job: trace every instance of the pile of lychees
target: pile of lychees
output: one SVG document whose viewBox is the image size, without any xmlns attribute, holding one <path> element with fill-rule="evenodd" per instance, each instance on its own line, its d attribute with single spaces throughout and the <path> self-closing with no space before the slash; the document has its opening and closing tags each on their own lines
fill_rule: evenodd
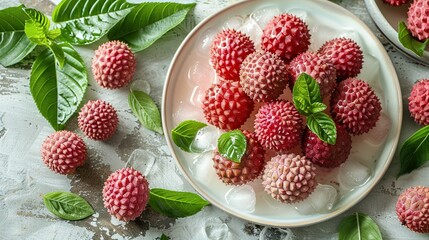
<svg viewBox="0 0 429 240">
<path fill-rule="evenodd" d="M 110 213 L 120 220 L 127 221 L 133 220 L 141 214 L 147 205 L 149 193 L 149 185 L 145 177 L 138 171 L 132 168 L 123 168 L 111 174 L 104 184 L 103 193 L 104 205 Z M 110 41 L 100 46 L 95 52 L 92 62 L 92 70 L 94 78 L 102 87 L 109 89 L 117 89 L 125 86 L 131 81 L 136 69 L 136 62 L 135 55 L 125 43 L 118 41 Z M 82 138 L 70 131 L 63 130 L 54 133 L 47 137 L 43 143 L 41 153 L 42 158 L 45 164 L 53 171 L 60 174 L 71 174 L 75 172 L 77 167 L 84 165 L 87 153 L 85 144 Z M 118 119 L 117 112 L 111 104 L 102 100 L 90 100 L 81 109 L 78 115 L 78 125 L 80 129 L 88 138 L 101 141 L 109 139 L 115 133 L 118 126 Z"/>
<path fill-rule="evenodd" d="M 250 117 L 255 107 L 259 107 L 255 116 L 253 133 L 246 130 L 242 131 L 247 139 L 247 150 L 240 163 L 234 162 L 224 157 L 216 150 L 213 160 L 216 173 L 225 184 L 241 185 L 262 176 L 265 191 L 277 200 L 287 203 L 294 203 L 305 200 L 317 187 L 315 165 L 326 168 L 336 168 L 347 160 L 352 146 L 351 135 L 359 135 L 367 132 L 375 126 L 381 111 L 381 102 L 367 82 L 357 78 L 363 65 L 363 54 L 359 45 L 353 40 L 345 37 L 333 39 L 324 43 L 317 52 L 309 51 L 311 38 L 309 28 L 303 20 L 291 14 L 285 13 L 273 18 L 263 30 L 260 49 L 256 49 L 253 40 L 245 34 L 234 29 L 226 29 L 217 34 L 210 48 L 210 61 L 220 80 L 219 83 L 213 83 L 207 91 L 202 106 L 206 120 L 211 124 L 223 130 L 240 129 Z M 336 123 L 337 139 L 334 146 L 324 142 L 304 125 L 303 118 L 291 101 L 284 97 L 288 88 L 292 90 L 295 82 L 301 73 L 306 73 L 315 79 L 319 85 L 322 98 L 330 104 L 330 114 Z M 266 151 L 274 151 L 277 156 L 266 159 Z M 301 154 L 292 153 L 297 147 L 301 147 Z"/>
</svg>

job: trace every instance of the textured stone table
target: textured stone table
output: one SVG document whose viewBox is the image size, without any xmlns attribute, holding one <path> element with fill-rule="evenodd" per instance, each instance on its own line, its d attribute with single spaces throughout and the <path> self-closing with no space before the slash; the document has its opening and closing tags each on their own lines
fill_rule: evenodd
<svg viewBox="0 0 429 240">
<path fill-rule="evenodd" d="M 165 233 L 173 239 L 208 239 L 206 232 L 219 237 L 214 239 L 259 239 L 261 233 L 275 233 L 276 229 L 265 229 L 261 226 L 236 218 L 212 206 L 206 208 L 192 217 L 177 219 L 164 217 L 150 210 L 145 211 L 138 220 L 127 224 L 118 221 L 111 217 L 103 207 L 101 190 L 105 179 L 115 170 L 123 167 L 129 158 L 138 159 L 143 158 L 145 163 L 155 161 L 148 177 L 151 186 L 186 191 L 194 191 L 178 171 L 167 147 L 164 137 L 144 129 L 132 114 L 127 103 L 128 88 L 110 91 L 101 89 L 92 79 L 84 100 L 100 98 L 110 102 L 118 110 L 120 122 L 119 129 L 113 138 L 105 142 L 97 142 L 85 138 L 88 148 L 88 158 L 85 166 L 79 169 L 75 175 L 63 176 L 55 174 L 45 167 L 40 157 L 39 151 L 44 138 L 54 131 L 38 112 L 29 91 L 30 58 L 14 67 L 6 69 L 0 66 L 0 239 L 154 239 Z M 345 213 L 326 222 L 307 227 L 291 229 L 297 239 L 336 239 L 338 222 L 345 216 L 357 211 L 367 213 L 378 223 L 384 239 L 427 239 L 428 235 L 414 234 L 399 224 L 394 209 L 397 197 L 406 187 L 417 185 L 427 185 L 428 168 L 424 167 L 396 180 L 395 175 L 399 168 L 398 150 L 386 175 L 365 199 Z M 199 22 L 207 16 L 236 1 L 232 0 L 211 1 L 207 0 L 198 0 L 194 13 L 181 25 L 148 49 L 138 55 L 138 70 L 134 81 L 145 79 L 151 86 L 150 94 L 160 107 L 163 85 L 168 67 L 174 53 L 188 32 Z M 354 0 L 337 0 L 339 4 L 351 11 L 366 23 L 379 38 L 388 52 L 397 70 L 403 94 L 404 104 L 404 118 L 400 144 L 413 132 L 419 128 L 409 117 L 406 102 L 413 82 L 424 77 L 429 78 L 429 69 L 403 56 L 392 47 L 380 33 L 371 20 L 362 1 Z M 70 191 L 84 196 L 92 205 L 97 213 L 86 220 L 73 222 L 59 220 L 47 211 L 43 204 L 41 195 L 51 191 Z M 40 9 L 49 14 L 55 5 L 45 0 L 0 0 L 0 9 L 21 3 Z M 66 128 L 80 134 L 75 117 Z M 88 68 L 91 58 L 90 51 L 78 48 L 83 53 Z M 98 43 L 85 48 L 96 49 Z"/>
</svg>

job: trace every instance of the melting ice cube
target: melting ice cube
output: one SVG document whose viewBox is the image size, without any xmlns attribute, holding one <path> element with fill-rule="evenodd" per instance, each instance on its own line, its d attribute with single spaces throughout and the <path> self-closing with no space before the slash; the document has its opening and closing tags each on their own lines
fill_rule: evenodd
<svg viewBox="0 0 429 240">
<path fill-rule="evenodd" d="M 239 29 L 243 23 L 243 18 L 238 16 L 234 16 L 236 17 L 229 18 L 224 24 L 224 28 L 227 29 Z"/>
<path fill-rule="evenodd" d="M 226 193 L 225 198 L 227 203 L 232 207 L 236 209 L 239 209 L 250 213 L 255 211 L 256 198 L 254 189 L 249 185 L 243 185 L 241 186 L 233 187 Z"/>
<path fill-rule="evenodd" d="M 135 80 L 137 81 L 133 81 L 130 87 L 130 90 L 133 91 L 139 91 L 143 92 L 147 94 L 150 94 L 151 90 L 151 86 L 150 85 L 147 81 L 143 80 Z"/>
<path fill-rule="evenodd" d="M 264 29 L 269 22 L 270 21 L 276 16 L 280 14 L 280 9 L 279 9 L 275 7 L 267 7 L 259 9 L 258 9 L 253 12 L 250 16 L 250 18 L 254 20 L 259 26 L 262 29 Z"/>
<path fill-rule="evenodd" d="M 306 10 L 298 8 L 294 8 L 287 10 L 287 13 L 294 15 L 299 18 L 301 18 L 304 22 L 308 22 L 306 21 L 307 19 L 309 14 L 308 13 Z"/>
<path fill-rule="evenodd" d="M 378 146 L 384 143 L 389 132 L 390 132 L 392 123 L 390 119 L 386 114 L 382 112 L 380 116 L 380 118 L 377 122 L 375 127 L 365 134 L 365 141 L 366 141 L 371 144 L 371 145 Z"/>
<path fill-rule="evenodd" d="M 156 156 L 152 153 L 148 151 L 141 149 L 137 149 L 132 152 L 132 153 L 127 161 L 126 165 L 135 169 L 139 171 L 145 176 L 147 176 L 150 172 L 156 160 Z"/>
<path fill-rule="evenodd" d="M 221 134 L 221 130 L 220 130 L 215 127 L 210 125 L 200 129 L 197 134 L 190 147 L 192 151 L 197 152 L 204 152 L 211 151 L 215 149 L 216 149 L 218 139 Z"/>
<path fill-rule="evenodd" d="M 199 42 L 198 51 L 199 53 L 205 56 L 208 56 L 210 47 L 214 38 L 217 34 L 219 32 L 217 29 L 209 28 L 201 34 L 197 42 L 198 44 Z"/>
<path fill-rule="evenodd" d="M 340 185 L 346 188 L 352 189 L 363 185 L 370 179 L 371 175 L 371 171 L 369 168 L 357 161 L 354 161 L 350 159 L 340 166 L 338 178 Z"/>
<path fill-rule="evenodd" d="M 239 30 L 244 33 L 248 35 L 254 42 L 256 48 L 259 48 L 260 42 L 261 44 L 262 30 L 254 19 L 250 18 L 248 18 L 240 28 Z"/>
<path fill-rule="evenodd" d="M 197 107 L 198 107 L 202 106 L 202 102 L 205 96 L 205 91 L 200 88 L 202 87 L 197 87 L 199 86 L 195 87 L 191 96 L 190 100 L 191 104 Z"/>
<path fill-rule="evenodd" d="M 209 179 L 217 179 L 217 176 L 215 171 L 213 167 L 213 161 L 214 153 L 213 151 L 209 151 L 198 155 L 193 159 L 193 163 L 189 167 L 190 172 L 194 175 L 196 179 L 199 179 L 203 181 L 207 184 L 209 181 Z"/>
<path fill-rule="evenodd" d="M 370 84 L 372 88 L 377 88 L 377 85 L 380 85 L 380 63 L 374 56 L 367 54 L 364 55 L 364 60 L 362 69 L 360 75 L 359 73 L 359 78 L 360 78 L 364 80 Z"/>
<path fill-rule="evenodd" d="M 226 223 L 224 223 L 221 219 L 217 218 L 209 218 L 205 223 L 205 229 L 204 227 L 205 233 L 206 235 L 209 240 L 226 240 L 228 237 L 229 233 L 229 229 Z"/>
<path fill-rule="evenodd" d="M 209 62 L 206 62 L 196 61 L 190 68 L 188 71 L 188 78 L 192 86 L 193 85 L 194 85 L 202 86 L 207 85 L 208 88 L 209 83 L 213 82 L 215 80 L 216 76 L 214 69 L 210 66 Z"/>
<path fill-rule="evenodd" d="M 295 204 L 295 209 L 300 213 L 306 215 L 306 214 L 323 213 L 331 210 L 337 200 L 337 195 L 338 195 L 337 191 L 333 186 L 329 185 L 325 185 L 319 184 L 314 191 L 308 198 L 301 202 Z"/>
<path fill-rule="evenodd" d="M 294 236 L 293 232 L 289 229 L 285 229 L 268 227 L 264 227 L 262 231 L 260 233 L 259 240 L 270 240 L 274 239 L 279 240 L 291 240 L 295 237 Z"/>
</svg>

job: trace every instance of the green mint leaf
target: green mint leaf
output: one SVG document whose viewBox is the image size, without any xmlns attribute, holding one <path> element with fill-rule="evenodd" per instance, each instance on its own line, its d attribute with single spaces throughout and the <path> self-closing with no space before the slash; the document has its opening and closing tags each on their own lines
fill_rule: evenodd
<svg viewBox="0 0 429 240">
<path fill-rule="evenodd" d="M 23 10 L 25 5 L 20 5 L 22 6 L 12 7 L 0 10 L 0 64 L 6 67 L 13 65 L 19 62 L 35 49 L 37 45 L 28 39 L 25 33 L 25 21 L 30 19 L 27 14 Z"/>
<path fill-rule="evenodd" d="M 314 102 L 316 103 L 312 103 L 311 107 L 310 105 L 311 111 L 312 113 L 316 113 L 321 112 L 327 109 L 327 107 L 324 103 L 318 102 Z"/>
<path fill-rule="evenodd" d="M 319 137 L 319 139 L 332 145 L 334 145 L 336 142 L 337 135 L 335 122 L 326 114 L 322 112 L 318 112 L 307 116 L 307 125 L 309 129 Z"/>
<path fill-rule="evenodd" d="M 58 44 L 54 42 L 50 42 L 50 44 L 48 46 L 54 55 L 56 60 L 58 63 L 61 69 L 64 67 L 65 61 L 65 54 L 62 48 Z"/>
<path fill-rule="evenodd" d="M 139 120 L 143 126 L 150 130 L 155 131 L 163 135 L 163 132 L 160 113 L 155 103 L 148 94 L 140 91 L 131 91 L 128 98 L 128 102 L 131 109 L 134 114 Z"/>
<path fill-rule="evenodd" d="M 220 154 L 222 156 L 234 162 L 239 163 L 241 162 L 241 158 L 243 157 L 246 152 L 247 146 L 247 140 L 244 134 L 239 130 L 232 130 L 234 131 L 227 132 L 221 135 L 218 140 L 218 145 L 217 147 Z"/>
<path fill-rule="evenodd" d="M 412 51 L 419 56 L 423 56 L 425 49 L 428 45 L 429 43 L 429 39 L 426 39 L 426 41 L 422 42 L 414 38 L 404 22 L 400 22 L 398 28 L 398 38 L 404 47 Z"/>
<path fill-rule="evenodd" d="M 49 122 L 55 130 L 59 130 L 63 129 L 66 123 L 77 110 L 82 100 L 88 84 L 88 79 L 85 64 L 83 60 L 70 44 L 66 43 L 60 43 L 59 46 L 64 53 L 65 59 L 63 68 L 57 66 L 54 54 L 50 49 L 47 49 L 38 56 L 33 64 L 30 79 L 30 90 L 34 100 L 40 112 Z"/>
<path fill-rule="evenodd" d="M 398 177 L 411 172 L 416 169 L 422 166 L 429 161 L 429 125 L 424 127 L 417 131 L 404 142 L 400 150 L 400 170 L 397 176 Z"/>
<path fill-rule="evenodd" d="M 166 33 L 181 23 L 185 18 L 190 10 L 195 7 L 196 3 L 184 4 L 169 2 L 160 3 L 152 2 L 140 3 L 122 20 L 113 28 L 109 31 L 108 36 L 109 39 L 117 39 L 125 42 L 136 52 L 143 50 L 151 45 Z"/>
<path fill-rule="evenodd" d="M 319 85 L 311 76 L 303 72 L 298 78 L 295 83 L 293 89 L 293 101 L 295 106 L 301 114 L 306 115 L 306 116 L 314 113 L 312 107 L 313 103 L 322 102 Z"/>
<path fill-rule="evenodd" d="M 85 45 L 93 43 L 103 37 L 113 27 L 132 10 L 135 4 L 131 4 L 124 0 L 62 0 L 55 8 L 52 14 L 52 19 L 56 24 L 56 26 L 62 29 L 61 39 L 62 39 L 74 45 Z M 141 13 L 142 15 L 147 13 Z"/>
<path fill-rule="evenodd" d="M 195 193 L 174 191 L 156 188 L 150 189 L 149 204 L 152 209 L 162 214 L 172 218 L 178 218 L 185 217 L 193 215 L 198 212 L 204 207 L 210 204 L 209 202 L 205 200 Z"/>
<path fill-rule="evenodd" d="M 196 136 L 199 130 L 207 126 L 207 124 L 199 122 L 192 120 L 186 120 L 181 123 L 172 130 L 172 138 L 174 143 L 180 148 L 184 151 L 189 152 L 196 152 L 191 149 L 191 147 L 192 143 Z"/>
<path fill-rule="evenodd" d="M 346 217 L 340 222 L 339 227 L 339 240 L 358 240 L 367 239 L 378 240 L 382 240 L 382 236 L 378 226 L 370 217 L 365 214 L 361 213 L 356 213 L 352 215 L 347 217 Z"/>
<path fill-rule="evenodd" d="M 160 240 L 170 240 L 170 237 L 169 237 L 164 234 L 162 234 L 160 238 Z"/>
<path fill-rule="evenodd" d="M 49 45 L 50 41 L 47 36 L 50 26 L 50 22 L 48 18 L 42 13 L 39 10 L 28 8 L 23 9 L 30 19 L 25 21 L 25 32 L 28 38 L 35 43 L 39 45 Z"/>
<path fill-rule="evenodd" d="M 55 29 L 50 30 L 47 34 L 47 37 L 52 40 L 56 39 L 57 38 L 61 35 L 61 29 L 57 28 Z"/>
<path fill-rule="evenodd" d="M 64 192 L 51 192 L 43 196 L 44 203 L 47 208 L 50 212 L 63 219 L 68 220 L 81 220 L 87 218 L 95 213 L 93 209 L 87 201 L 83 198 L 78 195 L 72 193 Z"/>
</svg>

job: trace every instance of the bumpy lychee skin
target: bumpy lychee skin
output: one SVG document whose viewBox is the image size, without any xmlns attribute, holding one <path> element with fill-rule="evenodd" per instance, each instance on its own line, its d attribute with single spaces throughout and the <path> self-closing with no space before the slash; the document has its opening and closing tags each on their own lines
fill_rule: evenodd
<svg viewBox="0 0 429 240">
<path fill-rule="evenodd" d="M 290 62 L 293 58 L 302 53 L 308 50 L 310 43 L 310 38 L 311 36 L 307 25 L 302 19 L 290 14 L 286 13 L 275 17 L 267 24 L 263 31 L 262 40 L 261 46 L 263 50 L 271 52 L 280 56 L 286 63 Z"/>
<path fill-rule="evenodd" d="M 317 184 L 315 177 L 315 168 L 311 161 L 302 156 L 294 154 L 282 154 L 274 157 L 267 163 L 262 177 L 263 181 L 264 190 L 273 197 L 273 198 L 285 203 L 294 203 L 299 202 L 307 198 L 314 190 Z"/>
<path fill-rule="evenodd" d="M 239 128 L 249 117 L 254 107 L 254 103 L 245 93 L 238 82 L 226 81 L 221 81 L 220 83 L 212 85 L 206 92 L 205 98 L 202 103 L 202 107 L 206 120 L 211 124 L 223 130 L 231 130 Z"/>
<path fill-rule="evenodd" d="M 255 51 L 254 43 L 248 36 L 241 32 L 233 29 L 226 29 L 219 33 L 214 39 L 210 49 L 210 60 L 219 77 L 228 80 L 239 81 L 239 73 L 241 64 L 247 56 Z"/>
<path fill-rule="evenodd" d="M 414 0 L 414 1 L 411 5 L 407 13 L 408 17 L 407 20 L 408 24 L 408 28 L 411 32 L 413 37 L 414 37 L 421 41 L 426 41 L 424 40 L 429 39 L 429 1 L 425 0 Z"/>
<path fill-rule="evenodd" d="M 336 124 L 337 133 L 337 137 L 336 142 L 334 145 L 329 144 L 321 140 L 317 135 L 312 132 L 307 128 L 304 134 L 303 143 L 302 149 L 305 156 L 309 159 L 315 164 L 322 167 L 329 168 L 334 168 L 339 166 L 346 161 L 350 153 L 352 146 L 352 142 L 351 137 L 344 128 L 340 124 Z"/>
<path fill-rule="evenodd" d="M 71 174 L 75 172 L 76 168 L 81 166 L 84 164 L 86 157 L 86 147 L 84 141 L 76 134 L 72 132 L 68 131 L 58 131 L 48 136 L 44 141 L 42 145 L 41 154 L 42 159 L 47 166 L 52 170 L 57 173 L 62 174 Z"/>
<path fill-rule="evenodd" d="M 396 206 L 396 212 L 399 219 L 401 223 L 409 228 L 410 230 L 421 233 L 429 233 L 429 187 L 418 186 L 406 189 L 399 197 Z"/>
<path fill-rule="evenodd" d="M 78 118 L 78 123 L 79 127 L 85 135 L 94 140 L 105 140 L 111 137 L 115 132 L 117 128 L 118 124 L 118 117 L 116 111 L 111 104 L 102 100 L 91 100 L 86 104 L 84 105 L 79 113 Z"/>
<path fill-rule="evenodd" d="M 331 113 L 334 120 L 338 123 L 344 126 L 345 129 L 352 135 L 359 135 L 367 132 L 375 126 L 379 118 L 382 107 L 379 99 L 367 82 L 354 78 L 349 78 L 339 83 L 331 99 Z"/>
<path fill-rule="evenodd" d="M 281 100 L 263 104 L 257 113 L 254 125 L 256 135 L 258 140 L 264 148 L 279 151 L 284 151 L 289 150 L 298 145 L 300 145 L 303 131 L 303 125 L 301 116 L 291 102 Z"/>
<path fill-rule="evenodd" d="M 288 66 L 288 71 L 291 77 L 289 83 L 291 90 L 293 90 L 294 84 L 298 78 L 302 73 L 306 73 L 314 78 L 319 84 L 322 98 L 326 98 L 330 96 L 334 89 L 336 85 L 336 70 L 334 66 L 330 61 L 326 59 L 322 59 L 317 53 L 310 52 L 306 52 L 301 54 L 294 58 Z"/>
<path fill-rule="evenodd" d="M 149 184 L 145 177 L 138 171 L 132 168 L 125 168 L 116 171 L 110 175 L 104 184 L 103 191 L 103 197 L 104 205 L 108 212 L 119 220 L 127 222 L 132 221 L 139 217 L 147 205 L 149 197 Z"/>
<path fill-rule="evenodd" d="M 219 178 L 226 184 L 237 185 L 241 185 L 252 181 L 260 176 L 262 172 L 265 162 L 264 157 L 265 151 L 259 143 L 254 135 L 247 131 L 243 131 L 243 133 L 246 137 L 247 141 L 247 147 L 245 155 L 242 158 L 240 163 L 236 163 L 227 159 L 223 157 L 216 151 L 213 159 L 214 163 L 214 167 Z"/>
<path fill-rule="evenodd" d="M 429 79 L 423 79 L 415 83 L 413 87 L 410 95 L 408 99 L 409 101 L 408 107 L 412 117 L 416 122 L 422 125 L 429 125 Z"/>
<path fill-rule="evenodd" d="M 360 72 L 362 68 L 363 64 L 363 55 L 362 51 L 360 47 L 354 40 L 347 38 L 341 37 L 343 38 L 336 38 L 324 43 L 318 52 L 322 57 L 333 63 L 336 69 L 337 76 L 337 80 L 343 80 L 350 77 L 356 77 Z"/>
<path fill-rule="evenodd" d="M 410 1 L 408 0 L 383 0 L 383 2 L 392 6 L 399 6 L 404 4 Z"/>
<path fill-rule="evenodd" d="M 249 55 L 244 61 L 241 67 L 240 74 L 240 83 L 247 95 L 256 102 L 267 102 L 278 98 L 282 93 L 288 80 L 288 76 L 285 64 L 278 56 L 269 52 L 258 51 Z"/>
<path fill-rule="evenodd" d="M 95 79 L 102 87 L 110 89 L 115 89 L 120 88 L 128 84 L 131 80 L 135 72 L 136 68 L 136 60 L 134 54 L 128 46 L 124 43 L 120 41 L 109 41 L 109 42 L 102 44 L 95 52 L 92 62 L 92 71 Z"/>
</svg>

